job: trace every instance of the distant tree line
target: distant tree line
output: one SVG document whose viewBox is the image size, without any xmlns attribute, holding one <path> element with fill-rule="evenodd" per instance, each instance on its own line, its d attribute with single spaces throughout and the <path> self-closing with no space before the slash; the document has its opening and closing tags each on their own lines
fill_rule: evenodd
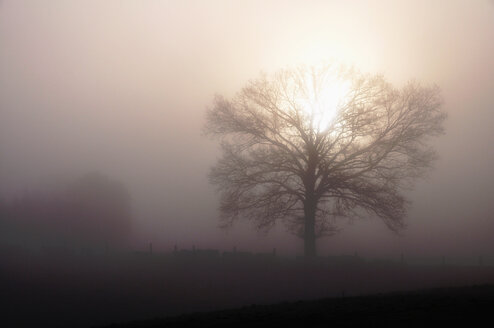
<svg viewBox="0 0 494 328">
<path fill-rule="evenodd" d="M 123 184 L 99 173 L 89 173 L 72 182 L 60 191 L 49 193 L 27 193 L 10 201 L 0 201 L 0 244 L 20 244 L 26 246 L 51 247 L 110 247 L 119 247 L 127 244 L 131 231 L 131 203 L 130 196 Z"/>
</svg>

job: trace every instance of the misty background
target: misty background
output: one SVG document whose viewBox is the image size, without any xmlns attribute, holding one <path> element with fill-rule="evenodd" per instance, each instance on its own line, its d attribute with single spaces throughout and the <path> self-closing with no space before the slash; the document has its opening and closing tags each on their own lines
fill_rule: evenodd
<svg viewBox="0 0 494 328">
<path fill-rule="evenodd" d="M 320 255 L 357 253 L 369 257 L 437 258 L 444 256 L 472 262 L 482 255 L 486 262 L 494 263 L 494 201 L 494 146 L 494 5 L 492 1 L 364 1 L 346 2 L 310 1 L 94 1 L 78 2 L 56 1 L 5 1 L 0 1 L 0 197 L 7 201 L 31 192 L 54 190 L 89 172 L 97 171 L 122 183 L 130 193 L 132 208 L 132 249 L 145 249 L 151 240 L 156 251 L 171 251 L 176 243 L 181 249 L 190 247 L 266 251 L 276 248 L 280 254 L 302 254 L 302 241 L 288 234 L 281 225 L 268 234 L 257 232 L 247 223 L 240 222 L 227 232 L 218 229 L 217 196 L 206 176 L 219 155 L 218 144 L 201 136 L 206 110 L 215 93 L 231 96 L 262 71 L 269 72 L 288 66 L 317 63 L 322 60 L 336 60 L 370 73 L 381 73 L 397 87 L 411 79 L 440 86 L 448 115 L 446 134 L 433 141 L 439 156 L 435 169 L 408 194 L 413 204 L 406 221 L 408 228 L 399 235 L 392 234 L 378 219 L 342 221 L 340 234 L 317 241 Z"/>
</svg>

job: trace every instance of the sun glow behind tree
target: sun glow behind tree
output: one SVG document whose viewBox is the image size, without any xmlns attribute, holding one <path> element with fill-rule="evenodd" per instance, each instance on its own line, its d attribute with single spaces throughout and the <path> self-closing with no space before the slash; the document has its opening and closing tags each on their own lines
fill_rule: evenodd
<svg viewBox="0 0 494 328">
<path fill-rule="evenodd" d="M 313 69 L 312 71 L 306 70 L 299 72 L 302 74 L 299 86 L 300 90 L 299 95 L 296 100 L 298 106 L 305 117 L 305 121 L 309 123 L 312 129 L 317 133 L 322 133 L 324 132 L 331 133 L 330 129 L 336 118 L 344 107 L 348 99 L 351 88 L 351 84 L 341 73 L 330 71 L 320 75 L 314 74 Z"/>
</svg>

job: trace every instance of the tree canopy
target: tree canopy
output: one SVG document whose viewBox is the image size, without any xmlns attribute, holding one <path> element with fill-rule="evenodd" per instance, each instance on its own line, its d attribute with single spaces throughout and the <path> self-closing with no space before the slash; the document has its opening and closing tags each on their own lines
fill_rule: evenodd
<svg viewBox="0 0 494 328">
<path fill-rule="evenodd" d="M 302 66 L 292 69 L 285 69 L 271 75 L 264 74 L 249 83 L 230 99 L 217 95 L 207 113 L 206 133 L 221 139 L 222 156 L 209 174 L 211 182 L 216 185 L 221 194 L 220 213 L 223 226 L 229 226 L 238 218 L 250 219 L 258 229 L 268 229 L 281 220 L 291 232 L 303 238 L 305 242 L 305 255 L 312 256 L 316 254 L 315 241 L 317 237 L 334 234 L 337 230 L 336 218 L 373 215 L 379 217 L 391 230 L 396 231 L 403 227 L 408 206 L 408 202 L 403 193 L 413 180 L 424 175 L 436 157 L 429 138 L 442 133 L 445 114 L 441 109 L 442 101 L 439 88 L 435 86 L 422 86 L 416 82 L 410 82 L 401 88 L 396 88 L 379 75 L 371 75 L 333 65 L 315 67 Z"/>
</svg>

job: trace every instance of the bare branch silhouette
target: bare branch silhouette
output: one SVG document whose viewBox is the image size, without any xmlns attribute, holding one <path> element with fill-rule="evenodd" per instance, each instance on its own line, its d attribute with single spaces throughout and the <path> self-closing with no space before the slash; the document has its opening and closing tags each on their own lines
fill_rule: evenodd
<svg viewBox="0 0 494 328">
<path fill-rule="evenodd" d="M 340 217 L 351 217 L 369 215 L 379 216 L 390 230 L 397 231 L 403 227 L 408 203 L 402 193 L 404 188 L 410 187 L 413 180 L 424 175 L 435 158 L 435 153 L 428 143 L 431 137 L 443 133 L 442 124 L 446 116 L 441 109 L 442 101 L 438 87 L 424 87 L 413 81 L 401 89 L 396 89 L 381 76 L 368 75 L 332 65 L 281 70 L 272 76 L 263 75 L 251 82 L 231 99 L 216 95 L 212 107 L 208 109 L 205 130 L 208 135 L 220 137 L 223 155 L 210 174 L 210 179 L 221 193 L 221 221 L 223 226 L 229 226 L 238 218 L 250 219 L 258 229 L 269 229 L 278 221 L 284 222 L 290 231 L 304 239 L 306 256 L 316 255 L 315 241 L 317 237 L 334 234 L 338 230 L 335 220 Z"/>
</svg>

